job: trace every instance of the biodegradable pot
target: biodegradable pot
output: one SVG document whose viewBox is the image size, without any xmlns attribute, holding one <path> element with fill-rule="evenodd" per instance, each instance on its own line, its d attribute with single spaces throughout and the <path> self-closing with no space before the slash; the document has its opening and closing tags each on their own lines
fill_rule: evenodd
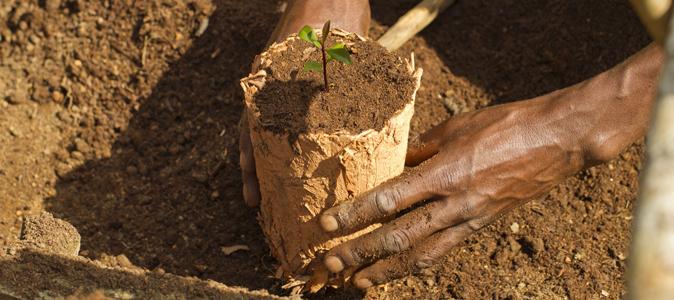
<svg viewBox="0 0 674 300">
<path fill-rule="evenodd" d="M 327 274 L 326 270 L 317 271 L 314 267 L 323 265 L 316 263 L 323 253 L 338 244 L 368 232 L 380 225 L 374 225 L 348 236 L 333 238 L 321 230 L 317 219 L 324 210 L 356 196 L 401 173 L 404 167 L 410 123 L 414 110 L 415 95 L 420 85 L 422 70 L 414 67 L 414 57 L 405 61 L 407 74 L 412 78 L 413 91 L 403 108 L 395 113 L 380 130 L 371 129 L 355 134 L 345 131 L 326 133 L 318 132 L 300 133 L 291 139 L 289 134 L 279 134 L 265 129 L 260 119 L 260 113 L 256 104 L 256 94 L 264 87 L 267 76 L 266 69 L 274 63 L 271 59 L 272 53 L 288 51 L 287 42 L 300 38 L 294 35 L 283 42 L 271 45 L 268 50 L 257 57 L 251 75 L 241 80 L 245 98 L 245 105 L 261 195 L 259 220 L 272 252 L 281 264 L 277 275 L 303 284 L 313 272 L 314 280 L 326 281 Z M 345 42 L 364 39 L 359 36 L 336 29 L 330 35 Z"/>
</svg>

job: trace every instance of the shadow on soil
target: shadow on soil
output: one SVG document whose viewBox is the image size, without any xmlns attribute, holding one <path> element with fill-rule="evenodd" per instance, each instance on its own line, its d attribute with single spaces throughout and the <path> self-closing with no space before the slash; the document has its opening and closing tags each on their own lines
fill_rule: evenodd
<svg viewBox="0 0 674 300">
<path fill-rule="evenodd" d="M 242 200 L 238 152 L 238 122 L 242 108 L 242 96 L 239 79 L 248 74 L 253 57 L 261 51 L 278 17 L 277 5 L 268 1 L 215 1 L 216 10 L 210 18 L 208 29 L 181 58 L 170 66 L 147 99 L 140 100 L 141 105 L 113 145 L 111 157 L 89 161 L 65 175 L 57 183 L 55 196 L 47 200 L 47 210 L 73 224 L 82 236 L 82 255 L 97 259 L 102 253 L 126 255 L 133 264 L 149 269 L 163 268 L 168 273 L 211 279 L 229 285 L 280 292 L 279 283 L 273 279 L 273 262 L 256 219 L 256 211 L 245 206 Z M 251 251 L 240 251 L 227 256 L 219 248 L 238 244 L 248 245 Z"/>
<path fill-rule="evenodd" d="M 444 12 L 428 27 L 420 33 L 441 59 L 448 71 L 459 77 L 463 77 L 495 97 L 493 104 L 497 104 L 530 98 L 583 81 L 617 64 L 649 43 L 643 27 L 627 1 L 617 0 L 572 2 L 568 1 L 528 1 L 502 0 L 496 1 L 479 0 L 475 1 L 457 1 Z M 389 26 L 395 23 L 397 16 L 412 8 L 419 1 L 413 0 L 395 1 L 374 0 L 372 4 L 373 19 Z M 487 7 L 499 7 L 502 9 L 484 9 Z M 615 52 L 616 48 L 626 50 Z"/>
<path fill-rule="evenodd" d="M 107 296 L 115 298 L 126 298 L 130 295 L 140 299 L 191 298 L 214 299 L 269 299 L 263 294 L 258 292 L 252 293 L 198 280 L 157 273 L 134 273 L 95 264 L 80 258 L 71 258 L 29 250 L 21 250 L 17 255 L 17 259 L 0 260 L 0 275 L 7 280 L 0 283 L 0 287 L 13 291 L 20 291 L 16 295 L 26 299 L 34 299 L 43 298 L 48 295 L 55 298 L 73 295 L 86 295 L 97 291 L 104 292 Z M 106 297 L 82 297 L 82 299 L 102 299 Z M 0 299 L 17 299 L 12 297 L 4 298 L 0 293 Z"/>
</svg>

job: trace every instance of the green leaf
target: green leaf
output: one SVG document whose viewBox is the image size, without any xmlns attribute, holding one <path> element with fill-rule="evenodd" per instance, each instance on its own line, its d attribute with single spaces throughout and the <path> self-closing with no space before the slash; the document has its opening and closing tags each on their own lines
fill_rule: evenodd
<svg viewBox="0 0 674 300">
<path fill-rule="evenodd" d="M 318 72 L 322 72 L 322 65 L 320 62 L 314 61 L 306 61 L 304 65 L 304 71 L 311 71 Z"/>
<path fill-rule="evenodd" d="M 301 39 L 308 42 L 312 44 L 318 48 L 321 48 L 321 45 L 316 34 L 313 29 L 309 26 L 305 25 L 300 31 L 298 34 Z"/>
<path fill-rule="evenodd" d="M 330 32 L 330 20 L 328 20 L 324 25 L 322 29 L 322 44 L 326 44 L 325 43 Z"/>
<path fill-rule="evenodd" d="M 339 47 L 334 47 L 340 45 L 338 44 L 328 49 L 327 50 L 328 55 L 332 58 L 341 62 L 345 64 L 351 64 L 352 62 L 350 58 L 350 54 L 348 50 L 346 48 L 345 49 L 343 44 Z"/>
<path fill-rule="evenodd" d="M 330 47 L 329 49 L 337 49 L 344 48 L 345 50 L 345 44 L 340 42 L 341 43 L 337 43 Z"/>
</svg>

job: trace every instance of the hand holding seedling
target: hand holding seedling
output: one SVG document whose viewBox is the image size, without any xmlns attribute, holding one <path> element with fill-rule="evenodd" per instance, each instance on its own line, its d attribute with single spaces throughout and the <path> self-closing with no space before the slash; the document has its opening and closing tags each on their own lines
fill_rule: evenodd
<svg viewBox="0 0 674 300">
<path fill-rule="evenodd" d="M 410 145 L 406 162 L 413 166 L 425 161 L 406 175 L 391 180 L 364 194 L 352 202 L 328 210 L 320 217 L 322 229 L 335 235 L 343 234 L 382 220 L 385 216 L 397 218 L 374 231 L 330 250 L 326 255 L 325 266 L 336 272 L 353 266 L 359 269 L 352 277 L 357 287 L 364 288 L 401 277 L 437 262 L 452 248 L 471 234 L 509 210 L 543 194 L 557 183 L 579 170 L 612 159 L 626 146 L 643 135 L 648 124 L 653 88 L 662 60 L 662 53 L 653 47 L 649 47 L 621 65 L 577 85 L 532 99 L 492 107 L 453 117 L 422 136 L 419 143 Z M 369 19 L 368 1 L 345 1 L 362 3 L 358 5 L 340 5 L 343 1 L 304 0 L 291 1 L 271 39 L 279 42 L 305 24 L 320 26 L 322 20 L 331 19 L 336 24 L 341 20 L 340 27 L 365 36 Z M 259 193 L 248 132 L 242 131 L 240 147 L 245 199 L 252 206 L 259 202 Z M 399 213 L 415 205 L 419 206 L 404 214 Z M 346 7 L 361 9 L 348 11 L 338 10 Z M 347 26 L 357 24 L 354 29 Z"/>
<path fill-rule="evenodd" d="M 343 43 L 337 43 L 326 49 L 326 43 L 330 34 L 330 21 L 328 20 L 323 26 L 321 38 L 319 39 L 314 31 L 310 26 L 306 25 L 302 28 L 298 34 L 301 39 L 310 43 L 321 50 L 322 62 L 310 61 L 305 62 L 304 67 L 304 71 L 322 72 L 324 81 L 324 91 L 329 91 L 327 65 L 329 61 L 336 60 L 345 64 L 351 64 L 350 54 Z"/>
</svg>

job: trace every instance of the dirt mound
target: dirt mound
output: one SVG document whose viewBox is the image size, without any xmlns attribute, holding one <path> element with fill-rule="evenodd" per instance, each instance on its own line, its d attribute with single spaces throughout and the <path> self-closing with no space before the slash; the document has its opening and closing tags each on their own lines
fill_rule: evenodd
<svg viewBox="0 0 674 300">
<path fill-rule="evenodd" d="M 237 80 L 249 73 L 253 57 L 261 51 L 280 14 L 281 1 L 249 0 L 148 1 L 14 0 L 0 2 L 0 129 L 0 246 L 18 240 L 24 216 L 38 214 L 45 209 L 74 225 L 82 236 L 81 255 L 91 258 L 125 255 L 132 264 L 147 269 L 283 294 L 279 281 L 273 278 L 275 266 L 255 218 L 257 212 L 246 207 L 241 198 L 237 143 L 242 94 Z M 575 1 L 551 0 L 535 1 L 459 1 L 401 50 L 401 58 L 413 50 L 424 73 L 412 123 L 413 136 L 452 115 L 490 105 L 531 97 L 584 80 L 616 64 L 648 43 L 648 38 L 626 0 Z M 636 195 L 643 148 L 638 143 L 609 164 L 584 171 L 559 186 L 546 197 L 514 211 L 452 251 L 441 264 L 429 270 L 367 291 L 365 298 L 383 298 L 390 294 L 402 298 L 562 298 L 621 297 L 633 199 Z M 418 0 L 390 1 L 372 0 L 374 24 L 370 34 L 377 37 Z M 358 291 L 328 291 L 319 297 L 364 297 Z M 233 245 L 247 245 L 251 250 L 225 255 L 220 248 Z M 40 262 L 43 258 L 28 254 L 22 257 Z"/>
</svg>

